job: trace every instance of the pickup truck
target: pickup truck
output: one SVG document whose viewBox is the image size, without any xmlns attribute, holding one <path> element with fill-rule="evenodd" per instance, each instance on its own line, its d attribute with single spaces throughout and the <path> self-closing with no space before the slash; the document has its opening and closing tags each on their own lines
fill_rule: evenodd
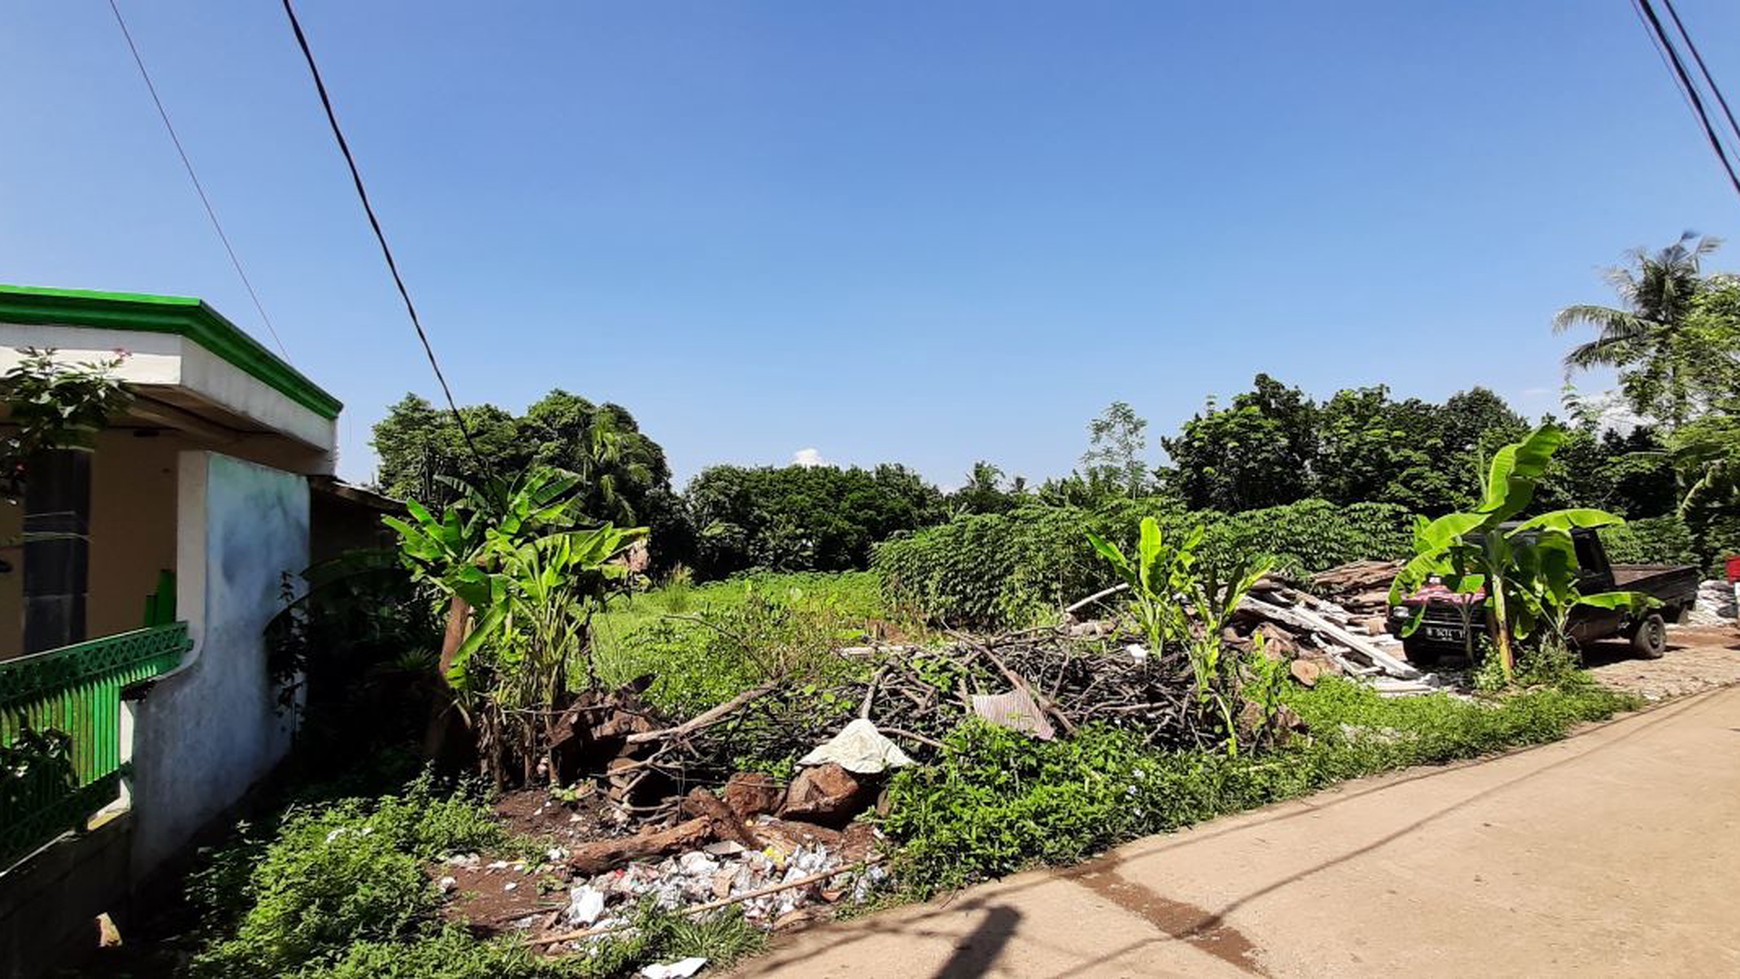
<svg viewBox="0 0 1740 979">
<path fill-rule="evenodd" d="M 1579 565 L 1578 591 L 1588 594 L 1617 590 L 1636 591 L 1650 596 L 1660 603 L 1641 614 L 1576 605 L 1569 614 L 1568 627 L 1573 648 L 1614 636 L 1624 636 L 1642 658 L 1660 658 L 1666 650 L 1665 622 L 1678 620 L 1694 605 L 1701 574 L 1694 566 L 1611 564 L 1597 531 L 1581 528 L 1571 531 Z M 1407 659 L 1415 665 L 1431 666 L 1447 655 L 1464 655 L 1467 620 L 1478 630 L 1484 629 L 1484 593 L 1461 595 L 1433 583 L 1391 608 L 1386 629 L 1402 639 Z M 1402 634 L 1417 614 L 1421 622 L 1411 635 Z"/>
</svg>

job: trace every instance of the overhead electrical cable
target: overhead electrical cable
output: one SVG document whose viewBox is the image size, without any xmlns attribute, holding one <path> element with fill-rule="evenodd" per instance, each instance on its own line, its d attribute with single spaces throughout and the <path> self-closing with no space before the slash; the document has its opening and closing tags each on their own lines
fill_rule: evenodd
<svg viewBox="0 0 1740 979">
<path fill-rule="evenodd" d="M 329 94 L 291 0 L 282 0 L 282 6 L 287 16 L 298 46 L 306 62 L 332 133 L 349 170 L 356 192 L 424 352 L 467 447 L 486 475 L 493 476 L 493 468 L 477 448 L 470 429 L 458 407 L 406 285 L 369 197 L 357 164 L 339 123 Z"/>
<path fill-rule="evenodd" d="M 1740 126 L 1727 100 L 1712 75 L 1699 50 L 1685 26 L 1671 0 L 1661 0 L 1680 35 L 1683 39 L 1707 86 L 1715 98 L 1734 136 L 1740 140 Z"/>
<path fill-rule="evenodd" d="M 141 76 L 172 143 L 220 241 L 271 337 L 287 360 L 289 355 L 229 239 L 173 125 L 146 65 L 115 0 L 109 0 L 109 5 Z"/>
<path fill-rule="evenodd" d="M 1740 176 L 1710 118 L 1703 101 L 1671 38 L 1665 29 L 1650 0 L 1632 0 L 1645 21 L 1646 27 L 1664 49 L 1671 69 L 1679 86 L 1689 101 L 1711 147 L 1729 178 L 1737 194 L 1740 194 Z"/>
</svg>

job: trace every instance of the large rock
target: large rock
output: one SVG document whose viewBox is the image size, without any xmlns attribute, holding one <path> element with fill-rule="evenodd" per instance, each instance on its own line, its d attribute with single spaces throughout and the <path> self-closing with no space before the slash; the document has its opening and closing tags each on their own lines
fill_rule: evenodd
<svg viewBox="0 0 1740 979">
<path fill-rule="evenodd" d="M 785 802 L 779 814 L 781 818 L 796 819 L 824 824 L 843 824 L 868 807 L 874 797 L 870 787 L 838 764 L 830 763 L 804 770 L 792 783 L 788 790 Z"/>
<path fill-rule="evenodd" d="M 759 773 L 738 773 L 731 776 L 722 790 L 722 800 L 741 819 L 748 820 L 757 815 L 768 814 L 778 811 L 785 797 L 785 790 L 770 776 Z"/>
</svg>

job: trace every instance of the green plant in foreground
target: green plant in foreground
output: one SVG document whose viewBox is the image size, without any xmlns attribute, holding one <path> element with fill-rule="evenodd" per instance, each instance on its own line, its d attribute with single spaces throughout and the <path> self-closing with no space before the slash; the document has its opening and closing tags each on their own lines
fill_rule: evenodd
<svg viewBox="0 0 1740 979">
<path fill-rule="evenodd" d="M 1311 740 L 1261 753 L 1239 755 L 1150 749 L 1130 733 L 1093 725 L 1074 738 L 1043 742 L 982 723 L 968 722 L 946 739 L 947 749 L 934 765 L 900 771 L 889 786 L 890 810 L 882 825 L 899 844 L 894 869 L 902 889 L 917 898 L 1036 865 L 1072 863 L 1141 834 L 1168 832 L 1219 816 L 1306 794 L 1342 780 L 1421 764 L 1434 764 L 1562 738 L 1578 723 L 1604 719 L 1638 702 L 1584 680 L 1512 694 L 1491 702 L 1472 702 L 1440 694 L 1390 700 L 1357 683 L 1329 678 L 1314 689 L 1292 691 L 1288 701 L 1316 733 Z"/>
<path fill-rule="evenodd" d="M 1551 423 L 1498 450 L 1484 474 L 1480 506 L 1471 511 L 1449 513 L 1435 520 L 1417 519 L 1413 555 L 1392 583 L 1389 600 L 1394 606 L 1436 577 L 1449 590 L 1486 609 L 1489 634 L 1503 682 L 1512 682 L 1515 670 L 1514 644 L 1545 624 L 1562 638 L 1570 608 L 1579 604 L 1612 609 L 1646 607 L 1652 600 L 1638 593 L 1621 591 L 1584 595 L 1577 588 L 1578 564 L 1571 530 L 1622 524 L 1621 518 L 1601 510 L 1585 508 L 1557 510 L 1506 526 L 1532 503 L 1538 484 L 1567 433 Z M 1407 626 L 1410 633 L 1419 626 L 1419 615 Z"/>
<path fill-rule="evenodd" d="M 294 809 L 285 816 L 270 843 L 246 839 L 215 857 L 207 871 L 194 879 L 190 897 L 223 924 L 223 935 L 196 958 L 192 970 L 199 976 L 280 975 L 309 964 L 330 961 L 356 942 L 396 940 L 425 931 L 440 899 L 421 863 L 446 853 L 499 846 L 508 838 L 486 807 L 462 794 L 438 795 L 427 775 L 412 783 L 403 794 L 372 800 L 349 799 L 324 806 Z"/>
<path fill-rule="evenodd" d="M 1146 638 L 1150 655 L 1161 658 L 1171 645 L 1190 639 L 1190 628 L 1180 596 L 1190 591 L 1195 580 L 1192 575 L 1196 548 L 1202 541 L 1205 531 L 1200 525 L 1187 532 L 1178 544 L 1168 544 L 1155 517 L 1144 517 L 1140 523 L 1136 557 L 1132 561 L 1117 545 L 1090 531 L 1085 534 L 1094 551 L 1114 568 L 1128 590 L 1130 611 Z"/>
<path fill-rule="evenodd" d="M 438 516 L 413 501 L 406 502 L 411 519 L 383 518 L 399 534 L 401 558 L 415 575 L 451 597 L 453 618 L 471 620 L 471 632 L 440 664 L 456 705 L 477 735 L 482 765 L 498 786 L 507 781 L 502 749 L 520 763 L 522 777 L 529 782 L 547 734 L 531 719 L 536 712 L 561 708 L 573 664 L 583 661 L 590 686 L 597 686 L 595 663 L 591 657 L 590 618 L 629 574 L 627 562 L 615 560 L 646 531 L 603 526 L 583 529 L 575 505 L 579 476 L 538 467 L 509 482 L 492 479 L 478 486 L 460 483 L 465 496 Z"/>
</svg>

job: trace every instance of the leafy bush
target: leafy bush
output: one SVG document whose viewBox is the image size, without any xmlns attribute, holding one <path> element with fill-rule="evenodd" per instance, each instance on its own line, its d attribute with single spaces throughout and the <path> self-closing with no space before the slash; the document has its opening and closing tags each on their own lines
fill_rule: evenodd
<svg viewBox="0 0 1740 979">
<path fill-rule="evenodd" d="M 1395 558 L 1408 553 L 1412 534 L 1412 515 L 1403 507 L 1381 503 L 1357 503 L 1341 507 L 1323 500 L 1311 499 L 1283 506 L 1232 514 L 1212 523 L 1203 550 L 1215 560 L 1222 561 L 1241 555 L 1263 555 L 1273 560 L 1280 569 L 1295 574 L 1315 573 L 1354 560 Z"/>
<path fill-rule="evenodd" d="M 506 941 L 481 941 L 462 928 L 448 927 L 434 936 L 411 942 L 359 942 L 349 947 L 342 958 L 333 963 L 312 966 L 294 974 L 295 979 L 560 979 L 583 975 L 572 963 L 541 958 L 521 943 Z"/>
<path fill-rule="evenodd" d="M 1086 728 L 1074 738 L 1042 742 L 980 722 L 965 724 L 947 739 L 948 750 L 935 765 L 902 771 L 891 784 L 886 830 L 901 843 L 895 869 L 904 887 L 921 896 L 1040 864 L 1070 863 L 1137 835 L 1170 831 L 1218 816 L 1305 794 L 1344 779 L 1418 764 L 1435 763 L 1561 738 L 1577 723 L 1605 718 L 1637 702 L 1584 681 L 1520 693 L 1497 702 L 1470 702 L 1441 695 L 1387 700 L 1360 684 L 1328 679 L 1313 690 L 1294 692 L 1289 703 L 1312 726 L 1312 741 L 1254 756 L 1153 751 L 1129 733 L 1101 727 Z"/>
<path fill-rule="evenodd" d="M 541 957 L 516 940 L 482 941 L 457 926 L 407 942 L 360 942 L 349 947 L 337 962 L 317 964 L 294 974 L 295 979 L 601 979 L 629 975 L 641 964 L 699 956 L 707 958 L 712 967 L 722 968 L 764 947 L 766 935 L 744 921 L 738 909 L 729 909 L 704 920 L 693 920 L 648 905 L 638 911 L 634 929 L 599 941 L 587 954 L 555 958 Z"/>
<path fill-rule="evenodd" d="M 1621 564 L 1669 564 L 1698 563 L 1698 556 L 1691 530 L 1678 515 L 1632 520 L 1622 525 L 1603 528 L 1600 534 L 1611 562 Z"/>
<path fill-rule="evenodd" d="M 501 845 L 507 837 L 485 806 L 464 795 L 439 796 L 427 776 L 412 783 L 404 794 L 371 801 L 348 799 L 326 806 L 293 809 L 285 815 L 271 843 L 246 838 L 214 859 L 211 869 L 196 878 L 190 896 L 220 918 L 234 921 L 234 936 L 213 942 L 194 962 L 194 974 L 214 976 L 286 974 L 306 964 L 333 960 L 354 943 L 392 941 L 425 929 L 440 898 L 419 863 L 441 854 Z M 228 908 L 246 908 L 237 919 Z"/>
<path fill-rule="evenodd" d="M 1128 550 L 1135 545 L 1133 529 L 1143 517 L 1154 516 L 1166 537 L 1181 535 L 1197 524 L 1207 528 L 1199 553 L 1205 562 L 1215 564 L 1266 558 L 1279 569 L 1293 574 L 1319 571 L 1351 560 L 1398 557 L 1408 552 L 1412 518 L 1401 506 L 1365 503 L 1342 507 L 1318 499 L 1229 515 L 1208 511 L 1188 512 L 1166 497 L 1112 501 L 1099 508 L 1024 506 L 1007 513 L 972 515 L 881 544 L 874 559 L 891 605 L 911 608 L 931 619 L 958 625 L 1003 627 L 1028 625 L 1056 614 L 1057 610 L 1111 583 L 1111 576 L 1085 543 L 1084 531 L 1093 531 Z"/>
<path fill-rule="evenodd" d="M 680 585 L 615 603 L 610 611 L 594 620 L 599 677 L 607 686 L 621 684 L 650 673 L 658 678 L 646 694 L 654 704 L 681 717 L 699 712 L 777 675 L 799 682 L 835 678 L 863 667 L 832 653 L 839 646 L 859 641 L 884 616 L 878 576 L 856 572 L 837 574 L 753 575 L 699 587 Z"/>
</svg>

